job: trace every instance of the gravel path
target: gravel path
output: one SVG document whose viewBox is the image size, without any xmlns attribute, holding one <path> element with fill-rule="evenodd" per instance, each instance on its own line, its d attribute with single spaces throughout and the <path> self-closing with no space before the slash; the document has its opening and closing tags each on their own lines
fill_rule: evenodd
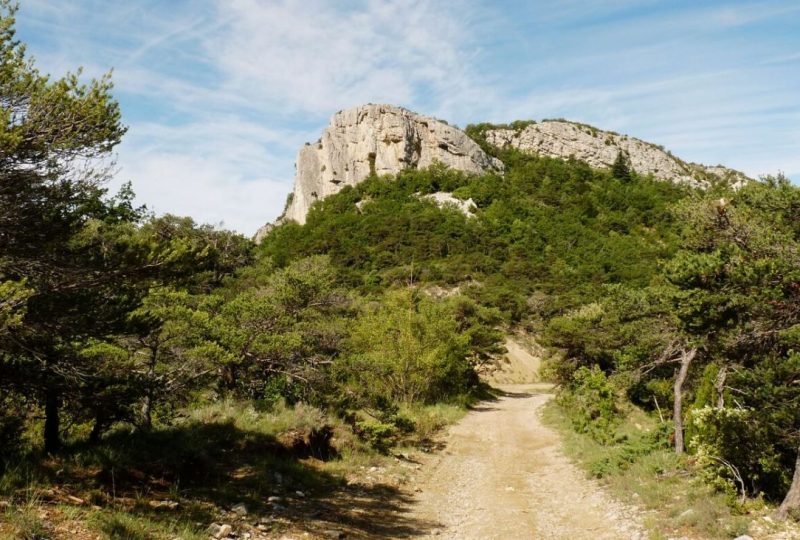
<svg viewBox="0 0 800 540">
<path fill-rule="evenodd" d="M 427 537 L 461 539 L 633 539 L 646 537 L 637 511 L 614 500 L 597 483 L 590 480 L 567 459 L 560 450 L 561 441 L 555 432 L 540 421 L 540 408 L 552 397 L 547 384 L 501 386 L 506 396 L 478 407 L 448 432 L 446 449 L 424 467 L 425 473 L 419 480 L 419 491 L 412 513 L 417 520 L 437 524 L 436 528 L 427 533 Z"/>
</svg>

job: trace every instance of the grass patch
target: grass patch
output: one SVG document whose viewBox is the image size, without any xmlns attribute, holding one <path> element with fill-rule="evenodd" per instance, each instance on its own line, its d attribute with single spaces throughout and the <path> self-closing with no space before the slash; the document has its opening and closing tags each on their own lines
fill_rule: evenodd
<svg viewBox="0 0 800 540">
<path fill-rule="evenodd" d="M 435 435 L 443 429 L 459 421 L 467 412 L 466 408 L 458 405 L 448 404 L 435 404 L 437 405 L 419 406 L 403 409 L 400 411 L 414 422 L 415 428 L 409 437 L 402 441 L 405 444 L 424 445 L 430 442 Z"/>
<path fill-rule="evenodd" d="M 208 535 L 203 527 L 177 522 L 172 524 L 142 516 L 122 511 L 109 510 L 92 514 L 88 522 L 92 529 L 101 533 L 104 537 L 114 540 L 149 540 L 153 538 L 173 538 L 177 537 L 183 540 L 195 540 L 206 539 Z"/>
<path fill-rule="evenodd" d="M 5 540 L 40 540 L 49 537 L 47 527 L 45 522 L 42 518 L 37 503 L 30 503 L 20 506 L 10 506 L 1 514 L 7 525 L 7 530 L 0 531 L 0 539 Z"/>
<path fill-rule="evenodd" d="M 678 456 L 663 443 L 668 439 L 660 432 L 662 426 L 640 410 L 633 408 L 623 411 L 622 420 L 608 444 L 602 444 L 585 434 L 575 433 L 566 412 L 554 400 L 547 404 L 543 412 L 543 420 L 562 434 L 566 454 L 586 470 L 589 475 L 602 481 L 616 497 L 650 511 L 646 525 L 650 528 L 653 538 L 682 537 L 731 538 L 748 533 L 753 517 L 730 507 L 726 496 L 715 491 L 694 475 L 688 458 Z"/>
<path fill-rule="evenodd" d="M 335 495 L 369 469 L 378 468 L 393 476 L 400 468 L 392 454 L 382 455 L 354 434 L 351 425 L 309 405 L 288 406 L 282 403 L 267 407 L 235 401 L 222 401 L 187 410 L 171 425 L 159 425 L 149 432 L 133 432 L 125 425 L 110 431 L 99 444 L 71 443 L 56 458 L 31 450 L 21 458 L 0 468 L 0 539 L 34 539 L 67 536 L 75 529 L 113 539 L 207 538 L 207 527 L 215 522 L 231 522 L 231 509 L 240 504 L 246 505 L 249 527 L 256 527 L 260 518 L 279 519 L 304 527 L 317 499 L 333 524 L 360 510 Z M 426 446 L 438 431 L 461 418 L 466 408 L 457 405 L 415 406 L 401 411 L 415 427 L 397 443 L 404 448 Z M 361 501 L 368 513 L 379 507 L 370 497 L 385 501 L 402 495 L 392 487 L 357 484 Z M 332 449 L 322 458 L 314 450 L 315 436 Z M 373 526 L 372 520 L 354 523 L 353 528 Z M 276 510 L 270 498 L 280 497 L 282 510 Z"/>
</svg>

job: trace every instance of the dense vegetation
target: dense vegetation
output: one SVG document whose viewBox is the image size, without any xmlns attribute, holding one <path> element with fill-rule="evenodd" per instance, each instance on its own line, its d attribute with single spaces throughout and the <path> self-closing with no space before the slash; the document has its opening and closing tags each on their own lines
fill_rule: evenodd
<svg viewBox="0 0 800 540">
<path fill-rule="evenodd" d="M 505 326 L 524 327 L 561 352 L 549 366 L 561 389 L 560 401 L 573 417 L 575 429 L 591 433 L 600 442 L 612 444 L 626 402 L 672 420 L 653 450 L 670 443 L 677 453 L 691 452 L 700 474 L 734 501 L 753 496 L 783 502 L 781 515 L 797 507 L 798 498 L 792 485 L 800 426 L 796 406 L 799 259 L 800 191 L 781 176 L 752 182 L 736 192 L 722 185 L 701 192 L 641 177 L 627 165 L 622 154 L 610 171 L 594 170 L 579 162 L 557 160 L 484 146 L 507 164 L 506 175 L 468 176 L 441 168 L 405 171 L 392 179 L 372 178 L 313 207 L 305 227 L 289 224 L 277 229 L 259 249 L 279 264 L 316 253 L 328 253 L 346 285 L 365 294 L 411 283 L 436 290 L 456 290 L 479 305 L 498 310 Z M 440 190 L 477 203 L 475 215 L 465 217 L 456 208 L 440 210 L 423 196 Z M 479 141 L 484 125 L 468 129 Z"/>
<path fill-rule="evenodd" d="M 133 205 L 129 187 L 112 196 L 104 186 L 111 173 L 109 155 L 126 132 L 107 77 L 83 85 L 75 74 L 57 80 L 39 74 L 14 36 L 13 9 L 4 3 L 0 29 L 0 426 L 0 494 L 12 497 L 35 477 L 49 483 L 80 482 L 79 464 L 94 468 L 93 485 L 104 493 L 142 482 L 133 472 L 191 487 L 200 466 L 220 476 L 233 459 L 219 448 L 235 439 L 237 458 L 263 466 L 286 454 L 332 459 L 338 450 L 329 444 L 333 434 L 381 452 L 433 424 L 424 408 L 445 403 L 463 407 L 486 392 L 475 371 L 499 353 L 504 332 L 520 328 L 539 336 L 558 353 L 549 366 L 575 427 L 602 445 L 614 445 L 623 409 L 634 406 L 662 422 L 647 444 L 693 454 L 702 477 L 725 494 L 781 501 L 784 515 L 800 507 L 800 477 L 792 478 L 798 456 L 800 345 L 800 190 L 781 177 L 754 182 L 736 192 L 720 187 L 703 192 L 639 176 L 621 155 L 611 170 L 594 170 L 586 164 L 487 148 L 507 165 L 504 175 L 470 176 L 438 166 L 365 181 L 315 204 L 305 225 L 283 223 L 257 247 L 241 236 L 173 216 L 156 217 Z M 305 434 L 283 443 L 262 433 L 268 412 L 282 419 L 291 409 L 304 417 Z M 476 203 L 473 215 L 437 205 L 423 195 L 443 191 Z M 262 484 L 245 487 L 255 497 L 268 493 Z M 482 125 L 467 130 L 480 143 Z M 115 467 L 129 470 L 129 478 L 115 477 Z"/>
<path fill-rule="evenodd" d="M 397 442 L 424 439 L 461 408 L 486 392 L 473 369 L 500 349 L 499 313 L 468 298 L 437 299 L 412 286 L 355 290 L 327 255 L 316 254 L 277 261 L 239 235 L 196 224 L 189 218 L 155 215 L 134 206 L 130 186 L 112 195 L 105 186 L 113 170 L 112 151 L 126 133 L 108 76 L 84 84 L 76 73 L 55 80 L 38 72 L 14 36 L 14 6 L 4 1 L 0 25 L 0 293 L 0 536 L 39 538 L 47 532 L 35 512 L 24 512 L 26 505 L 44 494 L 55 503 L 73 497 L 111 508 L 112 514 L 100 514 L 98 527 L 112 537 L 137 537 L 135 523 L 153 519 L 147 498 L 178 497 L 191 508 L 183 514 L 184 526 L 167 519 L 159 534 L 188 534 L 184 527 L 205 529 L 218 507 L 228 508 L 236 501 L 258 506 L 277 491 L 338 480 L 295 461 L 302 458 L 331 460 L 346 452 L 386 452 Z M 254 476 L 228 477 L 244 468 L 259 472 Z M 282 471 L 293 481 L 276 480 L 272 473 Z M 7 530 L 6 521 L 19 523 Z"/>
</svg>

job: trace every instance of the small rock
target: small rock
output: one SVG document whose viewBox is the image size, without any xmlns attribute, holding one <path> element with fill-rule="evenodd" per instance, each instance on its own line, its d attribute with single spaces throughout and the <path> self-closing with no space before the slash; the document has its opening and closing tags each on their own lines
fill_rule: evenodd
<svg viewBox="0 0 800 540">
<path fill-rule="evenodd" d="M 733 540 L 754 540 L 751 536 L 747 535 L 742 535 L 737 537 Z"/>
<path fill-rule="evenodd" d="M 278 503 L 282 502 L 283 499 L 281 497 L 277 496 L 271 496 L 266 500 L 270 503 Z"/>
<path fill-rule="evenodd" d="M 320 531 L 323 536 L 327 538 L 338 539 L 343 539 L 347 537 L 344 531 L 333 529 L 326 530 Z"/>
<path fill-rule="evenodd" d="M 231 525 L 227 524 L 223 524 L 219 526 L 219 530 L 215 536 L 217 538 L 223 538 L 229 536 L 233 530 Z"/>
<path fill-rule="evenodd" d="M 222 525 L 217 523 L 211 523 L 206 530 L 211 536 L 216 538 L 217 537 L 221 536 L 220 534 L 221 528 L 222 530 Z"/>
<path fill-rule="evenodd" d="M 246 505 L 243 503 L 239 503 L 235 505 L 234 505 L 231 510 L 232 512 L 241 515 L 247 515 L 248 511 Z"/>
<path fill-rule="evenodd" d="M 273 506 L 273 510 L 277 512 L 283 512 L 289 509 L 285 506 L 278 504 L 274 504 Z"/>
<path fill-rule="evenodd" d="M 305 498 L 305 493 L 299 490 L 297 491 L 295 491 L 295 495 L 300 498 Z"/>
<path fill-rule="evenodd" d="M 169 500 L 157 501 L 153 500 L 148 502 L 148 504 L 151 508 L 158 509 L 165 509 L 174 510 L 178 508 L 179 504 L 178 502 Z"/>
</svg>

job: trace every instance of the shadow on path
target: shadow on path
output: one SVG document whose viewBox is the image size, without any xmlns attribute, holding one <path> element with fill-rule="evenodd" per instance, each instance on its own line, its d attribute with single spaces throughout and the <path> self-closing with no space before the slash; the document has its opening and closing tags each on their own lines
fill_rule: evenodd
<svg viewBox="0 0 800 540">
<path fill-rule="evenodd" d="M 326 530 L 341 531 L 348 538 L 407 538 L 425 535 L 437 525 L 410 518 L 413 497 L 396 487 L 385 485 L 347 484 L 342 477 L 323 470 L 321 461 L 313 458 L 300 459 L 272 436 L 239 428 L 231 422 L 189 423 L 145 433 L 115 432 L 95 446 L 80 444 L 68 448 L 59 456 L 44 463 L 29 464 L 49 490 L 52 501 L 93 505 L 102 515 L 97 519 L 100 530 L 111 537 L 139 538 L 130 524 L 142 519 L 162 524 L 165 530 L 186 529 L 201 531 L 213 523 L 229 523 L 237 534 L 250 530 L 253 538 L 264 527 L 284 527 L 326 537 Z"/>
</svg>

